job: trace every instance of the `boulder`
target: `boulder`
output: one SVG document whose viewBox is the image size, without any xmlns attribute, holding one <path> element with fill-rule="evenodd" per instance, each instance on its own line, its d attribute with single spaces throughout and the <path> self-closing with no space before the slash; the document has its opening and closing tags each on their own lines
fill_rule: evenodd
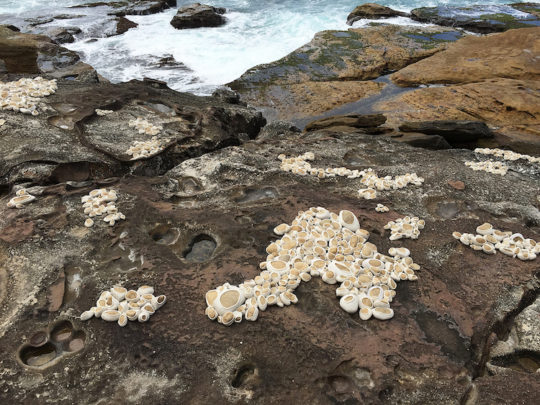
<svg viewBox="0 0 540 405">
<path fill-rule="evenodd" d="M 351 25 L 355 22 L 361 19 L 381 19 L 399 16 L 409 16 L 409 14 L 404 12 L 397 11 L 385 6 L 380 5 L 375 3 L 366 3 L 356 7 L 347 17 L 347 24 Z"/>
<path fill-rule="evenodd" d="M 226 24 L 226 18 L 222 16 L 226 12 L 225 8 L 215 7 L 198 3 L 193 3 L 179 8 L 177 13 L 173 18 L 170 23 L 175 29 L 185 29 L 205 27 L 217 27 Z"/>
<path fill-rule="evenodd" d="M 434 150 L 450 149 L 452 147 L 445 138 L 439 135 L 428 135 L 421 133 L 407 132 L 409 133 L 402 133 L 394 134 L 390 135 L 393 140 L 407 144 L 416 147 Z"/>
<path fill-rule="evenodd" d="M 381 114 L 364 115 L 354 114 L 348 114 L 350 115 L 334 116 L 313 121 L 307 124 L 304 129 L 306 131 L 311 131 L 336 127 L 368 128 L 374 128 L 384 124 L 386 121 L 386 117 Z"/>
<path fill-rule="evenodd" d="M 538 16 L 538 6 L 533 3 L 523 3 L 515 5 L 477 5 L 465 7 L 448 6 L 426 7 L 418 8 L 411 11 L 411 18 L 417 21 L 445 26 L 459 27 L 468 31 L 477 32 L 483 34 L 505 31 L 511 29 L 533 27 L 540 25 L 540 19 Z"/>
<path fill-rule="evenodd" d="M 81 32 L 80 28 L 74 27 L 70 27 L 66 28 L 62 27 L 52 27 L 47 29 L 42 33 L 52 39 L 55 42 L 59 44 L 66 43 L 71 43 L 75 41 L 74 34 L 77 34 Z"/>
<path fill-rule="evenodd" d="M 138 27 L 138 24 L 122 16 L 116 18 L 117 23 L 116 30 L 116 34 L 119 35 L 123 34 L 129 30 L 129 29 Z"/>
<path fill-rule="evenodd" d="M 458 31 L 442 28 L 423 28 L 389 25 L 342 31 L 324 31 L 316 34 L 313 40 L 280 60 L 251 68 L 238 79 L 227 85 L 239 93 L 245 102 L 261 109 L 269 120 L 290 120 L 300 125 L 299 120 L 308 121 L 338 107 L 379 93 L 385 86 L 384 82 L 370 80 L 402 68 L 431 55 L 445 48 L 447 43 L 455 40 L 462 35 Z"/>
<path fill-rule="evenodd" d="M 408 121 L 400 125 L 399 129 L 404 132 L 413 132 L 422 133 L 428 135 L 438 135 L 443 137 L 446 141 L 452 145 L 467 143 L 475 143 L 481 138 L 490 138 L 494 135 L 484 122 L 478 121 L 466 121 L 444 120 L 436 121 L 416 121 L 412 122 Z"/>
</svg>

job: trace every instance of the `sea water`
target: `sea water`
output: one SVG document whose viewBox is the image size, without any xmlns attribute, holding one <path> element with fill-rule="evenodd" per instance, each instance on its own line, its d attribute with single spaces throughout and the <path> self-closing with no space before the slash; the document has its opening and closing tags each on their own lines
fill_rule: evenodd
<svg viewBox="0 0 540 405">
<path fill-rule="evenodd" d="M 39 27 L 59 25 L 81 27 L 86 34 L 79 36 L 77 41 L 65 46 L 80 53 L 83 60 L 93 66 L 103 76 L 114 82 L 118 82 L 149 77 L 166 81 L 173 89 L 207 95 L 217 87 L 234 80 L 251 67 L 279 59 L 311 40 L 317 31 L 332 29 L 347 30 L 346 17 L 357 6 L 365 1 L 348 0 L 198 0 L 203 3 L 226 8 L 227 23 L 223 27 L 177 30 L 169 24 L 177 9 L 172 9 L 153 15 L 126 17 L 140 25 L 119 36 L 105 37 L 98 9 L 80 8 L 70 9 L 66 7 L 96 0 L 0 0 L 0 22 L 5 23 L 38 16 L 42 17 L 63 14 L 85 14 L 86 17 L 56 21 Z M 404 12 L 417 7 L 443 5 L 504 4 L 509 0 L 473 1 L 435 1 L 393 0 L 377 2 Z M 173 56 L 179 64 L 167 68 L 159 67 L 159 58 Z M 410 20 L 399 16 L 385 21 L 397 24 L 415 24 Z M 362 20 L 354 24 L 355 27 L 365 25 L 368 21 Z M 195 2 L 179 0 L 178 6 Z"/>
</svg>

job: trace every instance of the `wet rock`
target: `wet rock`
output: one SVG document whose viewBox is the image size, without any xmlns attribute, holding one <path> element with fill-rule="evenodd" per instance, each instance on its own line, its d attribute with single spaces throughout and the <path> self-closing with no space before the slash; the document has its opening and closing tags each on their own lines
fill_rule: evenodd
<svg viewBox="0 0 540 405">
<path fill-rule="evenodd" d="M 105 7 L 109 9 L 108 14 L 117 16 L 134 15 L 146 15 L 158 13 L 172 6 L 176 5 L 176 0 L 131 0 L 129 1 L 97 2 L 88 3 L 72 6 L 69 8 L 86 8 Z"/>
<path fill-rule="evenodd" d="M 409 14 L 404 12 L 397 11 L 385 6 L 380 5 L 375 3 L 366 3 L 356 7 L 348 16 L 347 19 L 347 24 L 351 25 L 355 22 L 361 19 L 381 19 L 399 16 L 409 16 Z"/>
<path fill-rule="evenodd" d="M 232 104 L 241 104 L 240 97 L 238 93 L 231 90 L 227 88 L 220 88 L 215 90 L 212 94 L 212 96 L 217 98 L 225 102 Z"/>
<path fill-rule="evenodd" d="M 341 31 L 325 31 L 317 33 L 313 40 L 280 60 L 250 69 L 238 79 L 227 85 L 241 94 L 242 99 L 249 104 L 262 109 L 269 120 L 290 120 L 295 121 L 317 116 L 342 105 L 379 93 L 384 87 L 384 83 L 369 81 L 387 73 L 404 67 L 431 55 L 445 48 L 447 42 L 454 41 L 462 35 L 458 31 L 441 28 L 427 28 L 407 27 L 391 25 Z"/>
<path fill-rule="evenodd" d="M 122 16 L 120 17 L 116 18 L 117 22 L 116 34 L 119 35 L 123 34 L 129 30 L 129 29 L 138 27 L 138 24 Z"/>
<path fill-rule="evenodd" d="M 485 6 L 479 5 L 468 7 L 443 6 L 418 8 L 411 11 L 411 18 L 420 22 L 429 23 L 445 26 L 459 27 L 473 32 L 477 32 L 483 34 L 506 31 L 510 29 L 534 27 L 540 25 L 540 20 L 537 14 L 539 8 L 532 3 L 528 6 L 500 5 L 489 5 Z M 535 11 L 531 14 L 529 11 Z"/>
<path fill-rule="evenodd" d="M 69 28 L 64 28 L 56 27 L 54 28 L 50 28 L 44 31 L 43 34 L 48 36 L 55 42 L 59 44 L 64 43 L 70 43 L 74 42 L 75 38 L 74 38 L 73 34 L 77 34 L 81 32 L 80 28 L 75 27 Z"/>
<path fill-rule="evenodd" d="M 0 26 L 0 58 L 5 64 L 8 73 L 31 73 L 35 74 L 46 73 L 56 78 L 69 77 L 83 81 L 97 81 L 97 75 L 94 69 L 90 66 L 82 62 L 77 54 L 52 42 L 50 38 L 43 35 L 24 34 L 12 30 L 4 26 Z"/>
<path fill-rule="evenodd" d="M 170 23 L 175 29 L 184 29 L 206 27 L 217 27 L 226 24 L 226 18 L 222 16 L 227 11 L 223 8 L 210 6 L 198 3 L 193 3 L 179 8 L 177 13 L 173 18 Z"/>
<path fill-rule="evenodd" d="M 306 125 L 305 131 L 312 131 L 322 129 L 326 129 L 334 127 L 370 128 L 374 128 L 384 124 L 386 121 L 386 117 L 381 114 L 366 115 L 348 114 L 350 115 L 334 116 L 314 121 Z"/>
<path fill-rule="evenodd" d="M 398 127 L 402 132 L 417 132 L 429 135 L 438 135 L 443 137 L 446 141 L 452 145 L 467 143 L 474 143 L 481 138 L 490 138 L 494 136 L 486 124 L 480 121 L 462 121 L 443 120 L 439 121 L 429 121 L 405 122 Z"/>
</svg>

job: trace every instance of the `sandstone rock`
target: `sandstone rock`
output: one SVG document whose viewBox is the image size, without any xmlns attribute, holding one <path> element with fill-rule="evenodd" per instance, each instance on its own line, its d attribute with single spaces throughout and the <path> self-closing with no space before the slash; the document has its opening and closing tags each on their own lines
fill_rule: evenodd
<svg viewBox="0 0 540 405">
<path fill-rule="evenodd" d="M 379 19 L 392 17 L 399 16 L 408 16 L 408 14 L 403 12 L 397 11 L 387 7 L 374 3 L 366 3 L 356 7 L 348 16 L 347 19 L 347 24 L 352 25 L 356 21 L 363 19 Z"/>
<path fill-rule="evenodd" d="M 512 30 L 504 33 L 490 35 L 484 37 L 468 36 L 448 46 L 446 50 L 435 55 L 427 60 L 423 60 L 408 66 L 392 75 L 392 80 L 400 86 L 415 86 L 420 84 L 437 83 L 470 83 L 498 77 L 517 79 L 531 79 L 538 80 L 540 76 L 540 65 L 536 57 L 540 52 L 540 27 L 536 28 Z"/>
<path fill-rule="evenodd" d="M 496 128 L 495 138 L 481 140 L 481 144 L 490 147 L 502 146 L 511 148 L 522 153 L 540 153 L 540 125 L 537 118 L 540 113 L 540 83 L 535 80 L 495 79 L 460 85 L 424 88 L 408 92 L 377 104 L 373 109 L 387 115 L 389 126 L 398 126 L 405 121 L 440 120 L 482 120 L 491 127 Z"/>
<path fill-rule="evenodd" d="M 498 320 L 520 310 L 509 293 L 509 285 L 519 290 L 536 277 L 537 262 L 521 262 L 506 256 L 488 256 L 461 245 L 451 237 L 452 230 L 471 231 L 482 222 L 540 239 L 540 218 L 532 197 L 538 193 L 540 173 L 520 171 L 517 163 L 505 178 L 467 169 L 463 162 L 474 158 L 472 151 L 426 151 L 379 137 L 325 131 L 302 133 L 285 131 L 278 139 L 255 140 L 183 161 L 162 176 L 127 176 L 104 183 L 118 191 L 117 205 L 128 219 L 110 229 L 97 222 L 91 230 L 83 227 L 84 217 L 79 199 L 103 182 L 76 189 L 49 182 L 40 198 L 22 210 L 7 210 L 5 193 L 0 199 L 0 236 L 17 221 L 35 224 L 25 229 L 26 238 L 18 242 L 0 240 L 0 298 L 3 314 L 0 326 L 1 366 L 5 373 L 0 382 L 1 393 L 15 403 L 31 402 L 45 394 L 50 401 L 75 396 L 86 403 L 159 401 L 165 403 L 173 397 L 186 403 L 239 402 L 271 403 L 287 401 L 318 404 L 343 403 L 460 403 L 474 387 L 494 403 L 535 403 L 540 387 L 537 376 L 509 369 L 505 377 L 475 374 L 484 367 L 484 342 L 496 329 Z M 364 321 L 341 310 L 333 289 L 316 278 L 298 288 L 299 304 L 283 309 L 271 308 L 261 314 L 257 321 L 225 328 L 204 318 L 204 292 L 226 281 L 237 283 L 258 274 L 258 264 L 266 255 L 264 249 L 274 237 L 271 228 L 311 206 L 324 206 L 331 210 L 349 209 L 359 216 L 361 226 L 371 232 L 370 240 L 385 252 L 392 246 L 406 246 L 421 267 L 418 282 L 400 283 L 392 305 L 396 316 L 388 322 Z M 83 323 L 72 319 L 91 306 L 104 286 L 123 282 L 126 288 L 148 283 L 169 298 L 166 305 L 146 324 L 130 324 L 124 329 L 96 319 Z M 364 169 L 371 166 L 380 176 L 416 172 L 425 178 L 425 185 L 382 193 L 379 201 L 358 200 L 359 181 L 353 179 L 301 177 L 279 171 L 278 154 L 294 155 L 315 151 L 315 165 Z M 81 334 L 84 350 L 66 354 L 34 371 L 23 364 L 33 353 L 18 351 L 40 331 L 68 319 Z M 426 218 L 426 225 L 419 239 L 392 243 L 382 228 L 387 221 L 408 214 Z M 202 234 L 216 242 L 214 249 L 197 263 L 186 260 L 190 247 Z M 56 289 L 64 273 L 65 294 L 57 312 L 50 305 L 51 286 Z M 467 182 L 467 189 L 461 192 L 444 186 L 455 177 Z M 374 206 L 383 200 L 393 210 L 385 214 L 375 213 Z M 69 283 L 75 273 L 82 279 L 78 291 Z M 60 377 L 73 382 L 68 386 L 57 383 Z"/>
<path fill-rule="evenodd" d="M 461 181 L 457 180 L 449 180 L 448 183 L 450 186 L 457 190 L 459 190 L 461 191 L 465 189 L 465 183 Z"/>
<path fill-rule="evenodd" d="M 206 27 L 217 27 L 226 24 L 226 18 L 222 16 L 226 11 L 224 8 L 214 7 L 197 3 L 193 3 L 179 8 L 177 13 L 170 22 L 173 27 L 177 29 L 184 29 Z"/>
<path fill-rule="evenodd" d="M 335 127 L 369 128 L 378 127 L 386 122 L 386 117 L 381 114 L 366 115 L 350 114 L 349 115 L 339 116 L 334 116 L 313 121 L 305 126 L 305 131 L 310 131 Z"/>
<path fill-rule="evenodd" d="M 399 130 L 406 132 L 418 132 L 430 135 L 438 135 L 443 137 L 452 145 L 464 143 L 474 143 L 481 138 L 492 138 L 493 134 L 486 124 L 480 121 L 464 121 L 441 120 L 437 121 L 407 121 L 399 126 Z"/>
<path fill-rule="evenodd" d="M 454 30 L 438 28 L 423 28 L 396 26 L 379 26 L 361 29 L 351 29 L 347 31 L 325 31 L 318 33 L 312 41 L 278 61 L 252 68 L 227 86 L 240 93 L 244 101 L 263 110 L 268 119 L 273 120 L 285 119 L 295 121 L 317 116 L 342 105 L 376 94 L 384 87 L 384 83 L 367 81 L 403 67 L 434 54 L 446 46 L 446 42 L 456 39 L 462 35 Z"/>
<path fill-rule="evenodd" d="M 411 11 L 411 18 L 417 21 L 445 26 L 459 27 L 470 31 L 484 34 L 505 31 L 511 29 L 532 27 L 540 25 L 540 20 L 537 15 L 538 11 L 538 7 L 529 2 L 530 6 L 516 5 L 490 5 L 486 6 L 478 5 L 467 7 L 443 6 L 418 8 Z M 533 14 L 528 12 L 533 10 Z"/>
</svg>

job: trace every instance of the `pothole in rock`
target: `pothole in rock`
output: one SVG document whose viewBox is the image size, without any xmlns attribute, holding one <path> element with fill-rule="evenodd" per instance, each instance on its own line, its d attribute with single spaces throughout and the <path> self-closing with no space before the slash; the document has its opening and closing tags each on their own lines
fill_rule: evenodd
<svg viewBox="0 0 540 405">
<path fill-rule="evenodd" d="M 188 247 L 184 252 L 183 256 L 187 261 L 194 262 L 204 262 L 209 260 L 212 256 L 217 247 L 217 243 L 215 239 L 209 235 L 205 234 L 200 234 L 193 238 Z"/>
<path fill-rule="evenodd" d="M 272 199 L 277 198 L 279 194 L 275 188 L 271 187 L 265 187 L 263 188 L 248 188 L 243 191 L 242 195 L 236 198 L 235 201 L 238 203 L 246 203 L 253 202 L 265 199 Z"/>
<path fill-rule="evenodd" d="M 86 340 L 86 334 L 81 330 L 74 330 L 72 322 L 65 320 L 56 323 L 47 331 L 39 331 L 33 334 L 27 343 L 23 344 L 19 350 L 18 355 L 19 359 L 24 365 L 35 368 L 45 368 L 57 363 L 63 356 L 78 352 L 84 348 Z"/>
<path fill-rule="evenodd" d="M 259 370 L 255 365 L 250 363 L 241 364 L 235 371 L 230 385 L 234 388 L 252 389 L 259 384 Z"/>
<path fill-rule="evenodd" d="M 198 193 L 202 191 L 203 187 L 201 183 L 196 179 L 192 177 L 184 177 L 178 180 L 178 195 L 183 196 L 190 196 Z"/>
<path fill-rule="evenodd" d="M 78 298 L 82 281 L 81 272 L 80 268 L 76 267 L 69 267 L 64 270 L 65 274 L 65 284 L 63 300 L 63 305 L 68 305 L 74 302 Z"/>
<path fill-rule="evenodd" d="M 169 106 L 157 101 L 150 101 L 144 103 L 145 106 L 157 112 L 169 115 L 175 115 L 174 113 L 174 109 Z"/>
<path fill-rule="evenodd" d="M 159 224 L 149 232 L 149 234 L 153 241 L 159 244 L 166 245 L 170 245 L 175 243 L 178 239 L 179 235 L 179 231 L 167 224 Z"/>
<path fill-rule="evenodd" d="M 536 373 L 540 368 L 540 354 L 536 352 L 532 351 L 520 351 L 512 354 L 511 355 L 496 357 L 490 360 L 490 363 L 495 366 L 507 368 L 517 371 L 521 372 L 530 373 Z"/>
</svg>

